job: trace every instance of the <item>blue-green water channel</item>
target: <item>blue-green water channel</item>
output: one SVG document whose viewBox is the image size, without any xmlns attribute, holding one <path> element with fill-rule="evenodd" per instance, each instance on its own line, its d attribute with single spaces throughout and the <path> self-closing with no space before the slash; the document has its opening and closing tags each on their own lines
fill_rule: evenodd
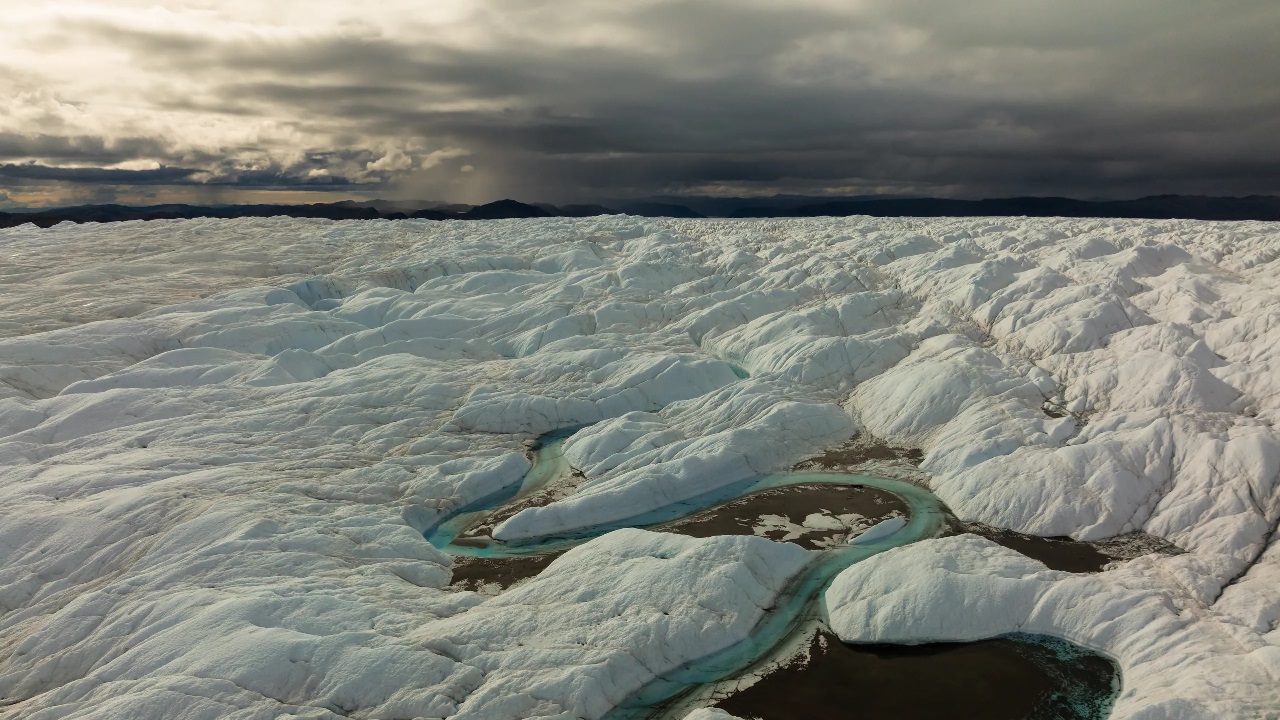
<svg viewBox="0 0 1280 720">
<path fill-rule="evenodd" d="M 887 550 L 941 534 L 948 528 L 948 511 L 938 498 L 922 487 L 891 479 L 841 473 L 805 472 L 776 473 L 746 480 L 622 521 L 517 543 L 505 543 L 487 538 L 479 541 L 461 536 L 468 528 L 489 517 L 496 509 L 544 488 L 571 472 L 561 444 L 582 426 L 563 429 L 543 436 L 533 445 L 534 463 L 519 484 L 466 505 L 423 534 L 434 546 L 455 556 L 478 558 L 519 558 L 558 553 L 621 527 L 653 527 L 748 494 L 791 485 L 829 483 L 864 486 L 892 493 L 905 503 L 909 510 L 907 520 L 886 521 L 847 545 L 814 552 L 815 557 L 790 583 L 747 639 L 661 675 L 631 695 L 606 716 L 606 720 L 637 720 L 663 717 L 680 706 L 675 701 L 699 689 L 716 684 L 777 659 L 777 654 L 797 642 L 798 635 L 812 636 L 815 625 L 823 622 L 822 594 L 834 577 L 855 563 Z M 1119 683 L 1109 698 L 1088 698 L 1077 703 L 1077 720 L 1101 720 L 1109 715 Z"/>
</svg>

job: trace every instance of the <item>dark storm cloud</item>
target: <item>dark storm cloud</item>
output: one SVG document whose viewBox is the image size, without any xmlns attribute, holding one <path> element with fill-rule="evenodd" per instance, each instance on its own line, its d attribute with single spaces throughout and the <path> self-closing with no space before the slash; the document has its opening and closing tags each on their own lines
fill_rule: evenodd
<svg viewBox="0 0 1280 720">
<path fill-rule="evenodd" d="M 861 3 L 644 2 L 612 4 L 481 1 L 461 32 L 418 27 L 406 16 L 400 35 L 346 28 L 286 35 L 229 34 L 133 27 L 100 18 L 63 23 L 67 35 L 108 44 L 129 56 L 131 66 L 158 78 L 144 90 L 144 102 L 166 112 L 246 123 L 270 121 L 277 134 L 232 145 L 193 148 L 181 132 L 111 139 L 0 132 L 0 158 L 37 160 L 51 166 L 153 161 L 165 167 L 139 179 L 195 168 L 174 181 L 271 186 L 348 186 L 381 192 L 502 195 L 549 199 L 723 188 L 781 192 L 860 188 L 968 196 L 1039 194 L 1122 196 L 1161 192 L 1243 193 L 1280 191 L 1280 5 L 1268 0 L 1100 2 L 899 0 Z"/>
<path fill-rule="evenodd" d="M 35 157 L 107 165 L 118 163 L 144 156 L 164 153 L 164 144 L 154 138 L 121 138 L 109 141 L 105 138 L 92 136 L 64 136 L 44 134 L 27 135 L 11 132 L 0 132 L 0 160 L 22 159 Z"/>
<path fill-rule="evenodd" d="M 160 167 L 156 169 L 138 170 L 94 168 L 80 167 L 53 167 L 32 163 L 0 165 L 0 178 L 27 180 L 85 183 L 132 184 L 147 185 L 180 183 L 199 171 L 193 169 Z"/>
<path fill-rule="evenodd" d="M 329 165 L 335 153 L 322 153 L 307 159 L 304 163 L 288 167 L 278 166 L 250 169 L 239 168 L 229 162 L 215 162 L 213 171 L 200 168 L 162 167 L 143 169 L 53 166 L 33 162 L 0 164 L 0 179 L 88 184 L 137 185 L 212 185 L 251 188 L 284 188 L 295 187 L 318 188 L 353 185 L 353 181 L 347 178 L 330 174 L 310 176 L 305 173 L 307 167 L 323 167 Z"/>
</svg>

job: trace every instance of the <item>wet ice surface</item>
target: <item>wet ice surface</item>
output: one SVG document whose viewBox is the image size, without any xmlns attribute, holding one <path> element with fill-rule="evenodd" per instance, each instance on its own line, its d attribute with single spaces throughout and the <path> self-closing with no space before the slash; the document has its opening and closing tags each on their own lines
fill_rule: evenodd
<svg viewBox="0 0 1280 720">
<path fill-rule="evenodd" d="M 804 651 L 746 687 L 731 691 L 714 705 L 746 720 L 838 720 L 854 717 L 870 720 L 921 720 L 981 718 L 985 720 L 1102 720 L 1119 686 L 1118 669 L 1112 661 L 1066 642 L 1028 636 L 1014 636 L 968 643 L 938 643 L 918 645 L 846 645 L 828 631 L 815 634 Z"/>
<path fill-rule="evenodd" d="M 609 525 L 819 458 L 927 486 L 965 522 L 1094 544 L 1141 533 L 1186 551 L 1125 554 L 1099 572 L 1066 573 L 972 534 L 924 540 L 855 563 L 823 595 L 835 633 L 855 643 L 971 641 L 1022 630 L 1068 638 L 1116 659 L 1125 678 L 1114 716 L 1159 720 L 1268 716 L 1280 705 L 1280 439 L 1274 426 L 1280 412 L 1280 235 L 1273 224 L 1040 219 L 826 219 L 699 221 L 607 218 L 461 223 L 258 220 L 131 223 L 0 230 L 0 701 L 13 717 L 425 717 L 476 718 L 601 717 L 663 672 L 750 639 L 813 553 L 755 535 L 701 538 L 621 530 L 590 541 L 498 595 L 456 589 L 451 559 L 422 539 L 443 516 L 515 485 L 530 472 L 527 443 L 546 432 L 589 423 L 564 448 L 579 476 L 491 528 L 511 543 Z M 891 449 L 844 457 L 850 438 Z"/>
</svg>

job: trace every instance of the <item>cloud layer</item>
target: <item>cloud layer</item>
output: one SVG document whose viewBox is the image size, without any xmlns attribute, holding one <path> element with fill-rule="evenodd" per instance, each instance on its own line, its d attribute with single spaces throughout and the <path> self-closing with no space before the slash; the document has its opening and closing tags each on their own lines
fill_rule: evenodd
<svg viewBox="0 0 1280 720">
<path fill-rule="evenodd" d="M 275 191 L 483 201 L 505 196 L 551 201 L 659 193 L 913 193 L 969 197 L 1026 194 L 1121 197 L 1160 192 L 1235 194 L 1280 192 L 1280 42 L 1280 5 L 1268 0 L 1050 1 L 863 0 L 858 2 L 474 0 L 445 3 L 248 2 L 237 0 L 158 4 L 129 0 L 84 0 L 9 10 L 0 35 L 0 93 L 13 100 L 0 106 L 0 190 L 14 204 L 59 200 L 244 199 Z"/>
</svg>

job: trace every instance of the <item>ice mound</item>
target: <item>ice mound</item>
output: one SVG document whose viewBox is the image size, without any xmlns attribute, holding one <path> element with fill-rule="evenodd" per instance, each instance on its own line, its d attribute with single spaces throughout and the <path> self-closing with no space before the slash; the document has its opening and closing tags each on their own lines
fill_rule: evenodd
<svg viewBox="0 0 1280 720">
<path fill-rule="evenodd" d="M 1115 658 L 1122 667 L 1123 688 L 1112 717 L 1150 720 L 1213 717 L 1262 717 L 1280 707 L 1280 648 L 1242 631 L 1229 617 L 1188 600 L 1157 579 L 1162 565 L 1178 559 L 1148 557 L 1101 575 L 1079 575 L 1049 570 L 1044 565 L 978 536 L 966 535 L 920 542 L 891 550 L 856 565 L 840 574 L 825 593 L 831 628 L 846 642 L 915 643 L 938 641 L 968 641 L 1016 632 L 1057 635 Z"/>
<path fill-rule="evenodd" d="M 789 579 L 808 561 L 808 552 L 799 547 L 746 536 L 724 536 L 702 540 L 630 529 L 615 531 L 568 552 L 531 581 L 459 615 L 423 625 L 411 636 L 424 646 L 480 670 L 485 680 L 459 704 L 455 718 L 599 717 L 655 675 L 744 639 Z"/>
<path fill-rule="evenodd" d="M 571 463 L 579 462 L 590 479 L 574 496 L 545 507 L 528 508 L 495 528 L 494 537 L 504 541 L 519 540 L 621 521 L 769 471 L 786 462 L 789 453 L 814 454 L 822 447 L 852 433 L 854 425 L 835 405 L 789 401 L 778 385 L 760 382 L 731 387 L 671 406 L 663 415 L 629 414 L 589 429 L 568 450 Z M 587 443 L 591 449 L 576 450 Z"/>
<path fill-rule="evenodd" d="M 599 217 L 480 222 L 341 222 L 289 219 L 163 221 L 0 230 L 0 252 L 10 266 L 0 298 L 0 702 L 14 716 L 433 716 L 464 706 L 540 713 L 516 687 L 559 688 L 548 706 L 596 716 L 636 679 L 589 674 L 568 690 L 562 673 L 666 637 L 673 658 L 738 637 L 754 612 L 727 590 L 689 585 L 679 561 L 626 561 L 654 585 L 711 594 L 733 607 L 707 635 L 660 635 L 673 622 L 646 610 L 597 645 L 558 646 L 535 664 L 545 646 L 512 640 L 552 632 L 507 599 L 449 591 L 450 565 L 420 534 L 467 504 L 513 488 L 529 468 L 528 444 L 541 433 L 590 423 L 564 444 L 577 491 L 511 517 L 497 532 L 513 541 L 618 522 L 759 474 L 782 471 L 862 433 L 875 442 L 920 450 L 929 487 L 962 518 L 1024 532 L 1094 539 L 1143 530 L 1188 550 L 1177 558 L 1139 558 L 1086 580 L 1044 573 L 1013 554 L 952 540 L 896 551 L 850 572 L 909 571 L 912 551 L 976 563 L 963 581 L 984 586 L 971 626 L 920 584 L 917 602 L 891 593 L 866 633 L 943 627 L 948 633 L 1003 632 L 1027 605 L 1040 627 L 1118 656 L 1126 669 L 1122 716 L 1214 717 L 1221 708 L 1267 708 L 1280 666 L 1280 230 L 1271 224 L 1084 219 L 807 219 L 724 221 Z M 552 566 L 548 578 L 623 551 L 610 538 Z M 716 568 L 778 552 L 763 544 L 715 546 Z M 484 688 L 482 667 L 516 667 L 522 656 L 537 671 Z M 479 631 L 490 624 L 503 639 L 484 647 Z M 511 594 L 548 593 L 540 578 Z M 927 554 L 920 577 L 942 578 Z"/>
<path fill-rule="evenodd" d="M 19 709 L 25 717 L 69 717 L 123 714 L 140 718 L 234 714 L 239 717 L 337 717 L 359 708 L 372 717 L 528 718 L 599 715 L 661 671 L 743 639 L 788 579 L 808 558 L 804 549 L 756 538 L 720 537 L 702 540 L 630 530 L 615 532 L 570 552 L 529 583 L 484 604 L 476 594 L 435 591 L 448 580 L 447 560 L 400 527 L 359 529 L 326 541 L 325 534 L 216 512 L 175 528 L 132 568 L 130 582 L 115 581 L 79 595 L 18 642 L 2 676 L 7 696 L 31 696 Z M 357 577 L 341 579 L 341 561 L 361 558 L 342 548 L 358 537 L 365 546 Z M 201 547 L 230 528 L 234 537 Z"/>
</svg>

